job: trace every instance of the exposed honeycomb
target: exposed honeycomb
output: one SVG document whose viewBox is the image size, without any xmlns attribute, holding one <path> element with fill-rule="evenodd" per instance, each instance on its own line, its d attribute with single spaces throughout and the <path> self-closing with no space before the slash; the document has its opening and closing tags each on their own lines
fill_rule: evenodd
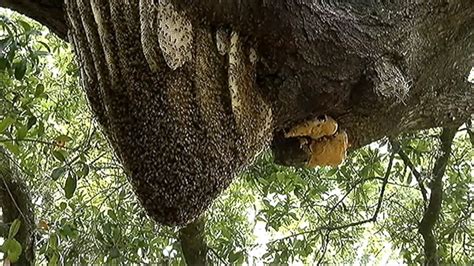
<svg viewBox="0 0 474 266">
<path fill-rule="evenodd" d="M 336 166 L 342 163 L 346 156 L 346 151 L 348 147 L 348 137 L 346 132 L 344 131 L 337 132 L 338 128 L 337 122 L 331 117 L 324 115 L 304 122 L 290 129 L 285 135 L 285 137 L 299 137 L 302 149 L 309 153 L 309 159 L 306 165 L 307 167 L 326 166 Z"/>
</svg>

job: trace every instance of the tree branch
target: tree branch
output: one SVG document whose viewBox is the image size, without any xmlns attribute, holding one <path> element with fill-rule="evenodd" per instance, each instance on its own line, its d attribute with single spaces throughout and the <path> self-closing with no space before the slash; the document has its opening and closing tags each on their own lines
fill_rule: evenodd
<svg viewBox="0 0 474 266">
<path fill-rule="evenodd" d="M 0 237 L 5 238 L 9 237 L 8 236 L 9 231 L 9 227 L 8 225 L 4 223 L 0 223 Z"/>
<path fill-rule="evenodd" d="M 358 226 L 367 223 L 372 222 L 376 222 L 379 213 L 381 209 L 382 204 L 386 187 L 392 168 L 396 150 L 394 150 L 391 155 L 389 161 L 386 172 L 383 178 L 383 181 L 375 211 L 371 217 L 364 220 L 359 221 L 337 226 L 323 226 L 310 230 L 301 232 L 285 237 L 268 242 L 267 245 L 276 242 L 281 241 L 301 235 L 316 233 L 324 230 L 329 232 L 344 229 L 351 227 Z"/>
<path fill-rule="evenodd" d="M 417 181 L 418 184 L 423 198 L 424 206 L 426 209 L 426 203 L 428 202 L 427 193 L 426 189 L 423 183 L 423 178 L 414 165 L 411 160 L 401 147 L 400 142 L 396 140 L 392 140 L 391 142 L 392 146 L 397 147 L 398 153 L 405 165 L 407 165 Z"/>
<path fill-rule="evenodd" d="M 207 255 L 208 247 L 205 241 L 204 236 L 205 220 L 204 216 L 202 216 L 179 231 L 179 238 L 184 257 L 187 265 L 207 265 Z"/>
<path fill-rule="evenodd" d="M 2 222 L 5 224 L 12 223 L 15 219 L 19 218 L 21 222 L 20 228 L 15 238 L 21 244 L 23 251 L 18 262 L 18 265 L 34 265 L 35 256 L 34 255 L 34 246 L 35 248 L 34 233 L 35 226 L 34 219 L 34 214 L 32 206 L 32 202 L 25 185 L 22 181 L 16 174 L 16 172 L 11 165 L 9 156 L 0 146 L 0 206 L 2 210 L 3 217 Z"/>
<path fill-rule="evenodd" d="M 27 16 L 37 21 L 48 28 L 60 38 L 67 41 L 67 30 L 68 32 L 67 24 L 65 18 L 65 14 L 63 10 L 63 0 L 43 0 L 39 1 L 23 0 L 2 0 L 0 3 L 0 7 L 3 7 L 11 9 Z"/>
<path fill-rule="evenodd" d="M 469 120 L 466 123 L 466 129 L 468 133 L 470 140 L 471 143 L 474 148 L 474 134 L 472 122 L 473 121 Z"/>
<path fill-rule="evenodd" d="M 432 171 L 432 178 L 430 186 L 431 188 L 431 192 L 429 204 L 419 225 L 418 231 L 422 236 L 424 241 L 425 263 L 427 265 L 439 265 L 439 259 L 437 249 L 437 241 L 435 236 L 433 230 L 438 220 L 441 211 L 443 195 L 443 183 L 442 179 L 444 175 L 449 159 L 452 148 L 452 143 L 458 127 L 454 127 L 452 128 L 444 128 L 440 137 L 442 154 L 438 157 Z"/>
</svg>

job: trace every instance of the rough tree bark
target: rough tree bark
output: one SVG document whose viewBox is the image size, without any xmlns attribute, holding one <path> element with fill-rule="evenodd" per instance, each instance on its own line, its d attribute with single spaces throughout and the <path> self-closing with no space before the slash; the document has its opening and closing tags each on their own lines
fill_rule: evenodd
<svg viewBox="0 0 474 266">
<path fill-rule="evenodd" d="M 234 174 L 246 166 L 259 151 L 271 144 L 277 163 L 297 165 L 308 159 L 296 140 L 283 138 L 282 131 L 307 119 L 324 113 L 334 117 L 347 132 L 353 149 L 380 138 L 414 130 L 448 125 L 467 120 L 474 111 L 474 89 L 467 79 L 474 57 L 474 5 L 472 0 L 382 1 L 238 0 L 171 0 L 167 1 L 139 0 L 67 0 L 65 13 L 57 12 L 61 2 L 42 0 L 37 12 L 17 3 L 39 3 L 32 0 L 13 1 L 7 0 L 0 3 L 36 18 L 59 33 L 57 25 L 67 21 L 82 73 L 82 79 L 93 110 L 122 160 L 144 206 L 157 221 L 167 224 L 184 224 L 198 216 L 231 181 Z M 46 20 L 41 14 L 51 13 Z"/>
<path fill-rule="evenodd" d="M 11 160 L 12 160 L 2 147 L 0 147 L 0 206 L 2 210 L 2 215 L 1 224 L 10 224 L 16 219 L 20 219 L 21 225 L 19 230 L 15 238 L 22 246 L 22 253 L 19 259 L 14 265 L 34 265 L 35 259 L 35 239 L 34 237 L 35 227 L 33 207 L 32 201 L 25 184 L 18 174 L 16 167 Z M 0 230 L 0 236 L 4 238 L 8 237 L 8 228 L 3 228 L 6 230 Z"/>
</svg>

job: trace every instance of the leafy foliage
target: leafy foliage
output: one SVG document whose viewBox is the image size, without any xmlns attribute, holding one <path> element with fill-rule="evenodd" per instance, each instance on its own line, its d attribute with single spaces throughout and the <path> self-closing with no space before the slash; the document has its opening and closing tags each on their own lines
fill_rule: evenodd
<svg viewBox="0 0 474 266">
<path fill-rule="evenodd" d="M 6 11 L 0 12 L 0 144 L 10 151 L 13 160 L 20 168 L 29 187 L 36 208 L 38 244 L 37 248 L 38 262 L 51 265 L 68 264 L 113 263 L 133 264 L 156 262 L 175 265 L 183 265 L 184 259 L 178 238 L 178 229 L 158 226 L 148 218 L 138 203 L 119 163 L 107 141 L 103 136 L 88 107 L 78 79 L 79 74 L 69 46 L 32 21 Z M 254 165 L 245 171 L 215 203 L 206 215 L 205 239 L 209 247 L 208 258 L 217 263 L 250 264 L 260 262 L 280 264 L 296 262 L 308 263 L 379 263 L 394 262 L 418 263 L 423 261 L 422 239 L 416 230 L 427 205 L 422 187 L 429 195 L 429 179 L 434 162 L 439 154 L 438 129 L 401 136 L 398 140 L 406 161 L 388 140 L 375 143 L 351 153 L 346 162 L 338 168 L 297 169 L 274 165 L 270 154 L 263 153 Z M 452 155 L 445 176 L 443 211 L 435 231 L 443 264 L 473 264 L 474 251 L 472 214 L 474 155 L 467 128 L 463 128 L 455 140 Z M 18 245 L 9 237 L 5 237 L 3 252 L 13 261 Z"/>
</svg>

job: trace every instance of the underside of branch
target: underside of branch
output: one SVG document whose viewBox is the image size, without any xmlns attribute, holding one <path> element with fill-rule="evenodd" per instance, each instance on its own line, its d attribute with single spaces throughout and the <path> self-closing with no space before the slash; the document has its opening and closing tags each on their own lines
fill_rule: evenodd
<svg viewBox="0 0 474 266">
<path fill-rule="evenodd" d="M 0 3 L 0 7 L 4 7 L 12 9 L 29 17 L 36 20 L 42 24 L 46 26 L 55 34 L 62 39 L 66 39 L 68 30 L 64 12 L 63 8 L 63 4 L 64 0 L 42 0 L 38 1 L 30 0 L 2 0 Z"/>
</svg>

